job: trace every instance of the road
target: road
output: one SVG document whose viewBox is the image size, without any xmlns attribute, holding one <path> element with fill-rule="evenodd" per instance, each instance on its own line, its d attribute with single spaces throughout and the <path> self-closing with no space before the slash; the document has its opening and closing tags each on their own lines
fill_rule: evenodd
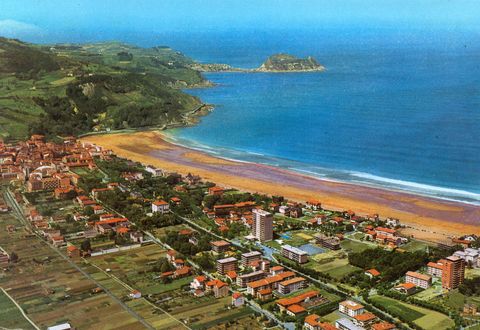
<svg viewBox="0 0 480 330">
<path fill-rule="evenodd" d="M 145 326 L 145 328 L 154 330 L 155 328 L 150 325 L 147 321 L 114 295 L 105 287 L 98 282 L 91 276 L 87 273 L 55 247 L 44 240 L 32 227 L 29 221 L 25 217 L 22 209 L 13 196 L 9 189 L 4 193 L 5 200 L 10 206 L 15 213 L 17 217 L 32 233 L 36 235 L 39 240 L 45 244 L 63 259 L 87 278 L 93 282 L 105 292 L 108 296 L 122 307 L 132 316 Z"/>
</svg>

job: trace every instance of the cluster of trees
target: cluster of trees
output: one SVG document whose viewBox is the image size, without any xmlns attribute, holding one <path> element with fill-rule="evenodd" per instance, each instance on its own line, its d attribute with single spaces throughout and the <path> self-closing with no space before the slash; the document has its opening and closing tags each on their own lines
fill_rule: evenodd
<svg viewBox="0 0 480 330">
<path fill-rule="evenodd" d="M 464 279 L 464 283 L 460 285 L 459 290 L 461 293 L 467 296 L 480 296 L 480 275 L 479 277 L 469 278 Z"/>
<path fill-rule="evenodd" d="M 195 255 L 200 252 L 210 250 L 210 240 L 209 236 L 205 235 L 198 234 L 197 239 L 199 244 L 195 245 L 190 243 L 189 240 L 189 236 L 185 235 L 179 235 L 179 233 L 175 231 L 168 231 L 165 237 L 162 238 L 162 240 L 174 249 L 182 254 L 187 256 L 191 256 Z"/>
<path fill-rule="evenodd" d="M 417 269 L 425 265 L 429 259 L 427 254 L 422 251 L 400 253 L 395 251 L 387 251 L 380 248 L 368 249 L 364 251 L 351 253 L 348 255 L 349 263 L 362 269 L 369 269 L 373 268 L 379 270 L 382 275 L 380 281 L 387 282 L 393 281 L 404 275 L 408 271 Z"/>
<path fill-rule="evenodd" d="M 159 258 L 153 266 L 152 269 L 153 272 L 158 272 L 162 273 L 175 270 L 175 267 L 169 262 L 167 258 L 163 257 L 164 258 Z"/>
<path fill-rule="evenodd" d="M 368 289 L 372 287 L 377 283 L 376 280 L 365 275 L 364 271 L 360 270 L 346 275 L 341 279 L 341 283 L 347 283 L 353 286 L 356 286 L 362 289 Z"/>
</svg>

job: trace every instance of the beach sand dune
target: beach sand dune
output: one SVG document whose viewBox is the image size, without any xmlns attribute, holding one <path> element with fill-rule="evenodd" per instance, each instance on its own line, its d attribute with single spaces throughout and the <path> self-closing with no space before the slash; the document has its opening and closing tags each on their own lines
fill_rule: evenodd
<svg viewBox="0 0 480 330">
<path fill-rule="evenodd" d="M 407 232 L 417 238 L 438 241 L 445 240 L 453 236 L 472 233 L 480 234 L 480 207 L 472 205 L 441 200 L 404 193 L 345 183 L 326 181 L 266 165 L 231 161 L 213 157 L 208 154 L 166 142 L 160 133 L 152 131 L 122 134 L 93 135 L 81 139 L 112 150 L 119 156 L 144 163 L 153 165 L 166 170 L 183 174 L 191 173 L 199 175 L 204 179 L 226 187 L 231 187 L 251 192 L 265 193 L 271 195 L 281 195 L 289 199 L 304 202 L 313 198 L 321 201 L 325 208 L 337 210 L 352 210 L 361 215 L 377 213 L 382 217 L 394 217 L 400 219 L 402 223 L 412 227 Z"/>
</svg>

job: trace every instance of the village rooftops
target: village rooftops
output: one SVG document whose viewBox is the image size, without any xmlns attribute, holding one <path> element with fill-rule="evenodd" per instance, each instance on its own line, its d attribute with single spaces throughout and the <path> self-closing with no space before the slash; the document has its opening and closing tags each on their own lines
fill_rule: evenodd
<svg viewBox="0 0 480 330">
<path fill-rule="evenodd" d="M 229 242 L 222 240 L 218 241 L 213 241 L 209 243 L 212 245 L 218 247 L 222 247 L 229 246 L 230 244 Z"/>
<path fill-rule="evenodd" d="M 307 252 L 304 251 L 296 247 L 295 247 L 288 245 L 283 245 L 282 248 L 286 250 L 294 253 L 298 255 L 307 255 Z"/>
<path fill-rule="evenodd" d="M 295 276 L 295 273 L 291 271 L 287 271 L 274 276 L 269 277 L 267 278 L 252 282 L 248 283 L 247 286 L 252 288 L 255 289 L 260 287 L 269 285 L 273 283 L 281 282 L 282 281 L 286 278 Z"/>
<path fill-rule="evenodd" d="M 374 277 L 379 276 L 380 274 L 380 272 L 378 270 L 374 269 L 370 269 L 365 272 L 368 273 L 372 275 Z"/>
<path fill-rule="evenodd" d="M 460 258 L 456 256 L 450 256 L 446 258 L 448 260 L 454 262 L 458 261 L 462 258 Z"/>
<path fill-rule="evenodd" d="M 408 271 L 406 274 L 406 276 L 408 276 L 412 277 L 426 281 L 430 281 L 431 280 L 431 276 L 419 273 L 418 272 Z"/>
<path fill-rule="evenodd" d="M 435 263 L 436 262 L 430 262 L 426 265 L 429 267 L 438 269 L 442 270 L 443 268 L 443 264 L 442 260 L 439 260 L 439 261 Z"/>
<path fill-rule="evenodd" d="M 157 200 L 159 201 L 154 201 L 153 204 L 157 206 L 168 205 L 168 203 L 166 201 L 162 200 Z"/>
<path fill-rule="evenodd" d="M 395 234 L 396 232 L 396 230 L 384 227 L 376 227 L 375 230 L 378 231 L 384 232 L 392 234 Z"/>
<path fill-rule="evenodd" d="M 402 283 L 396 286 L 396 288 L 403 288 L 407 290 L 409 290 L 415 288 L 416 286 L 415 284 L 408 282 L 410 283 Z"/>
<path fill-rule="evenodd" d="M 396 326 L 390 323 L 386 322 L 380 322 L 373 325 L 372 326 L 372 330 L 391 330 L 396 328 Z"/>
<path fill-rule="evenodd" d="M 363 313 L 359 315 L 354 316 L 354 319 L 358 320 L 356 321 L 367 322 L 376 319 L 376 316 L 372 313 L 366 312 L 368 313 Z"/>
<path fill-rule="evenodd" d="M 361 327 L 356 325 L 350 320 L 346 318 L 342 318 L 338 320 L 337 319 L 336 324 L 338 324 L 337 328 L 340 329 L 359 330 L 363 330 L 365 329 Z"/>
<path fill-rule="evenodd" d="M 240 256 L 247 258 L 251 257 L 260 256 L 262 255 L 262 253 L 258 251 L 249 251 L 251 252 L 244 253 Z"/>
<path fill-rule="evenodd" d="M 294 304 L 295 305 L 290 305 L 287 309 L 294 314 L 297 314 L 301 313 L 306 312 L 306 309 L 300 305 Z"/>
<path fill-rule="evenodd" d="M 279 285 L 286 286 L 300 282 L 305 281 L 305 278 L 301 277 L 295 277 L 293 278 L 279 283 L 281 284 Z"/>
<path fill-rule="evenodd" d="M 301 303 L 307 299 L 316 297 L 320 295 L 321 294 L 317 291 L 309 291 L 302 294 L 289 298 L 284 298 L 277 300 L 277 304 L 286 307 L 297 304 Z"/>
<path fill-rule="evenodd" d="M 364 306 L 360 304 L 350 300 L 346 300 L 342 302 L 339 304 L 351 310 L 356 310 L 363 309 L 364 307 Z"/>
</svg>

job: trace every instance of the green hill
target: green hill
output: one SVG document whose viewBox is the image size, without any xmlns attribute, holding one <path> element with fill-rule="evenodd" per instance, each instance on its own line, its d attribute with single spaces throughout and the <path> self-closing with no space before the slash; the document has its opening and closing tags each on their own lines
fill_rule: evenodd
<svg viewBox="0 0 480 330">
<path fill-rule="evenodd" d="M 32 133 L 42 133 L 51 136 L 74 135 L 99 130 L 131 128 L 151 126 L 182 125 L 186 123 L 190 114 L 201 106 L 200 100 L 182 92 L 181 88 L 200 86 L 209 84 L 199 72 L 190 68 L 194 62 L 189 58 L 167 47 L 142 48 L 115 42 L 92 44 L 80 44 L 34 45 L 11 39 L 0 38 L 0 137 L 7 139 L 21 139 Z"/>
</svg>

